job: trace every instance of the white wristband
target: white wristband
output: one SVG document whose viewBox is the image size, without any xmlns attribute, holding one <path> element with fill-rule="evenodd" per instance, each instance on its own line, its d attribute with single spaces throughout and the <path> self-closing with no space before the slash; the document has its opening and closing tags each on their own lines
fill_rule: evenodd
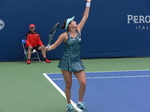
<svg viewBox="0 0 150 112">
<path fill-rule="evenodd" d="M 89 2 L 87 2 L 86 5 L 86 7 L 90 7 L 91 3 Z"/>
</svg>

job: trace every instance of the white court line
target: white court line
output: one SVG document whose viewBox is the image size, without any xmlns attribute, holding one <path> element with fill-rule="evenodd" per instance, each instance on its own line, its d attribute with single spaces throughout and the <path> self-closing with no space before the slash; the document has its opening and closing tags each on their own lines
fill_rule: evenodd
<svg viewBox="0 0 150 112">
<path fill-rule="evenodd" d="M 85 73 L 100 73 L 105 72 L 103 73 L 108 72 L 130 72 L 134 71 L 132 72 L 136 71 L 134 72 L 138 71 L 136 72 L 141 71 L 150 71 L 150 69 L 142 69 L 140 70 L 124 70 L 112 71 L 90 71 L 86 72 L 85 70 Z M 61 71 L 60 73 L 56 72 L 58 73 L 43 73 L 46 74 L 61 74 Z"/>
<path fill-rule="evenodd" d="M 103 73 L 108 72 L 132 72 L 136 71 L 134 72 L 138 71 L 136 72 L 141 71 L 150 71 L 150 69 L 143 69 L 139 70 L 124 70 L 112 71 L 93 71 L 89 72 L 91 71 L 85 73 L 100 73 L 105 72 Z"/>
<path fill-rule="evenodd" d="M 54 87 L 62 94 L 62 97 L 63 95 L 65 99 L 66 97 L 66 96 L 64 92 L 56 85 L 57 84 L 53 82 L 55 81 L 51 81 L 53 80 L 49 77 L 48 77 L 46 73 L 43 73 L 43 74 Z M 78 112 L 82 112 L 82 110 L 76 107 L 76 105 L 71 99 L 71 102 L 73 106 Z"/>
<path fill-rule="evenodd" d="M 122 78 L 139 78 L 150 77 L 150 75 L 140 75 L 136 76 L 117 76 L 103 77 L 86 77 L 86 79 L 109 79 Z M 65 80 L 62 78 L 52 78 L 52 80 Z M 71 78 L 74 79 L 78 79 L 76 78 Z"/>
<path fill-rule="evenodd" d="M 100 77 L 86 77 L 86 79 L 106 79 L 119 78 L 139 78 L 146 77 L 150 77 L 150 75 L 138 75 L 136 76 L 114 76 Z M 112 72 L 129 72 L 134 71 L 132 72 L 137 71 L 137 72 L 140 71 L 150 71 L 150 70 L 125 70 L 123 71 L 100 71 L 88 72 L 85 73 L 102 73 L 105 72 L 103 73 L 109 72 L 107 73 Z M 64 78 L 52 78 L 52 80 L 64 80 Z M 47 74 L 62 74 L 60 73 L 44 73 Z M 78 78 L 71 78 L 76 80 Z"/>
</svg>

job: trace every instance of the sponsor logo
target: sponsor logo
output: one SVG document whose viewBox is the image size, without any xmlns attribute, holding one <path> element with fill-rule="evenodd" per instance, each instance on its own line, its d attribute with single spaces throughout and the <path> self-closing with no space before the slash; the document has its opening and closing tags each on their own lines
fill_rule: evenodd
<svg viewBox="0 0 150 112">
<path fill-rule="evenodd" d="M 71 40 L 71 41 L 76 39 L 74 38 L 69 40 Z"/>
<path fill-rule="evenodd" d="M 0 30 L 2 30 L 5 26 L 5 24 L 3 20 L 1 18 L 0 21 Z"/>
<path fill-rule="evenodd" d="M 135 26 L 135 30 L 150 30 L 150 15 L 145 15 L 147 16 L 141 15 L 127 15 L 127 24 L 134 25 Z"/>
</svg>

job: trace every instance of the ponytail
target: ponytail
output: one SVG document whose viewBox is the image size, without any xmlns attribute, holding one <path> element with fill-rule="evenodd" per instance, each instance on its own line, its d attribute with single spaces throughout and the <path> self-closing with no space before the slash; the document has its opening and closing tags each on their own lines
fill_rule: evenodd
<svg viewBox="0 0 150 112">
<path fill-rule="evenodd" d="M 59 28 L 64 29 L 66 25 L 66 21 L 68 20 L 64 21 L 63 25 Z"/>
</svg>

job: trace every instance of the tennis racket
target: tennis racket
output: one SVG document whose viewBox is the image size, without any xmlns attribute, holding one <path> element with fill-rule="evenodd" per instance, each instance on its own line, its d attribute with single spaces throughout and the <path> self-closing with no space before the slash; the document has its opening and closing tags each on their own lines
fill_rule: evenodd
<svg viewBox="0 0 150 112">
<path fill-rule="evenodd" d="M 48 38 L 49 42 L 48 41 L 47 47 L 49 48 L 54 37 L 54 36 L 56 33 L 59 27 L 59 24 L 58 21 L 52 29 L 50 33 Z"/>
</svg>

